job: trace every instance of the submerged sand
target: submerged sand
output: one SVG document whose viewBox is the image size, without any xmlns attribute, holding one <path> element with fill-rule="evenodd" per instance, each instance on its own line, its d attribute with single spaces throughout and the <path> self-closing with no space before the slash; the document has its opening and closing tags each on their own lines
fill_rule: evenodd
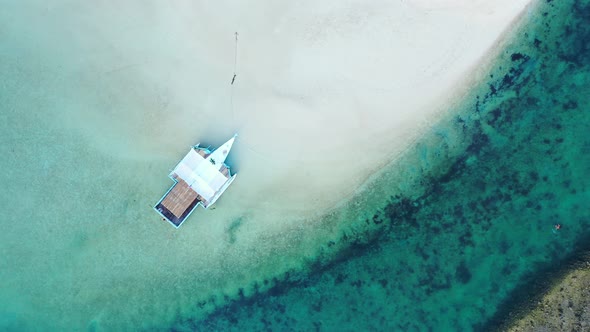
<svg viewBox="0 0 590 332">
<path fill-rule="evenodd" d="M 2 66 L 12 74 L 4 99 L 7 107 L 3 152 L 13 153 L 5 168 L 20 171 L 1 175 L 3 205 L 20 211 L 7 217 L 8 231 L 1 235 L 4 255 L 0 310 L 11 313 L 4 324 L 58 327 L 119 327 L 165 324 L 176 318 L 202 315 L 245 289 L 246 295 L 253 282 L 261 283 L 313 260 L 321 241 L 332 238 L 347 221 L 379 199 L 379 193 L 367 192 L 362 207 L 348 201 L 374 174 L 397 157 L 441 117 L 452 102 L 469 88 L 483 59 L 530 1 L 449 1 L 373 2 L 304 1 L 287 4 L 226 2 L 211 4 L 186 2 L 162 3 L 137 1 L 89 3 L 56 2 L 43 7 L 33 2 L 7 6 L 0 14 L 8 41 Z M 165 175 L 194 143 L 220 144 L 235 132 L 240 135 L 230 159 L 239 177 L 211 211 L 197 210 L 178 231 L 166 224 L 150 209 L 171 184 Z M 330 225 L 317 224 L 318 217 L 339 206 L 354 207 Z M 235 32 L 239 32 L 236 83 L 230 86 L 234 68 Z M 30 146 L 42 140 L 45 146 Z"/>
</svg>

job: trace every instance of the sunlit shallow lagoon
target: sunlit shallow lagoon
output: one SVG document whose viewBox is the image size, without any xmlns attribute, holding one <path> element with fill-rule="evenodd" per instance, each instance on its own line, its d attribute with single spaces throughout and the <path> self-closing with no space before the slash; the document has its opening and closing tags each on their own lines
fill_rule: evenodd
<svg viewBox="0 0 590 332">
<path fill-rule="evenodd" d="M 142 118 L 145 105 L 169 106 L 169 102 L 138 88 L 125 86 L 129 71 L 114 73 L 120 86 L 107 88 L 113 79 L 91 74 L 97 68 L 84 68 L 67 50 L 63 34 L 38 34 L 44 27 L 11 18 L 9 10 L 0 11 L 4 29 L 0 52 L 2 79 L 0 93 L 0 164 L 0 206 L 2 210 L 0 242 L 0 327 L 9 330 L 143 328 L 274 330 L 352 329 L 427 330 L 469 330 L 492 326 L 490 322 L 539 272 L 555 267 L 587 239 L 590 160 L 588 70 L 590 51 L 584 42 L 590 39 L 590 7 L 586 1 L 549 1 L 527 16 L 525 24 L 493 65 L 489 74 L 452 113 L 451 117 L 437 125 L 367 191 L 368 197 L 333 214 L 339 221 L 338 239 L 317 243 L 304 257 L 272 255 L 269 248 L 261 248 L 259 257 L 269 265 L 239 266 L 192 256 L 189 237 L 166 228 L 150 208 L 168 184 L 165 173 L 186 146 L 160 154 L 153 153 L 190 137 L 150 140 L 159 134 L 151 119 Z M 231 244 L 245 223 L 239 220 L 212 229 L 211 236 Z M 133 105 L 127 98 L 135 100 L 146 97 L 145 104 Z M 368 201 L 384 201 L 381 207 L 363 203 Z M 273 274 L 276 265 L 289 273 Z M 563 228 L 554 232 L 556 222 Z"/>
</svg>

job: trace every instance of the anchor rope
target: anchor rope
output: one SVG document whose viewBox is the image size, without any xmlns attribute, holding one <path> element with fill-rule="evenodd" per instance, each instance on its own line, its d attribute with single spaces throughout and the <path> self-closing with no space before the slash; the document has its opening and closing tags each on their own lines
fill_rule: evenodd
<svg viewBox="0 0 590 332">
<path fill-rule="evenodd" d="M 238 32 L 235 32 L 235 44 L 234 61 L 234 69 L 233 74 L 236 75 L 237 75 L 237 63 L 238 45 Z"/>
<path fill-rule="evenodd" d="M 230 106 L 232 115 L 232 119 L 235 125 L 235 115 L 233 101 L 234 93 L 233 86 L 235 79 L 237 75 L 237 64 L 238 44 L 238 32 L 235 32 L 235 38 L 234 59 L 234 63 L 233 74 L 230 86 Z"/>
<path fill-rule="evenodd" d="M 233 99 L 234 95 L 234 83 L 237 76 L 237 68 L 238 46 L 238 36 L 239 36 L 238 32 L 235 32 L 234 60 L 233 74 L 232 79 L 230 85 L 230 101 L 231 105 L 232 119 L 235 126 L 235 115 Z M 260 152 L 255 149 L 243 138 L 241 138 L 243 145 L 250 151 L 256 154 L 261 158 L 267 162 L 273 161 L 264 154 Z M 238 132 L 240 128 L 236 128 L 236 132 Z"/>
</svg>

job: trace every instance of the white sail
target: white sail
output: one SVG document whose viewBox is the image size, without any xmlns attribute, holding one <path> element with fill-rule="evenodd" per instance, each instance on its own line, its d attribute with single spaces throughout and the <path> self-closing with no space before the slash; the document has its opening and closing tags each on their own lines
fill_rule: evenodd
<svg viewBox="0 0 590 332">
<path fill-rule="evenodd" d="M 207 157 L 207 160 L 219 170 L 221 168 L 227 157 L 237 136 L 237 134 L 234 135 L 234 136 L 221 146 L 219 147 L 212 153 Z"/>
</svg>

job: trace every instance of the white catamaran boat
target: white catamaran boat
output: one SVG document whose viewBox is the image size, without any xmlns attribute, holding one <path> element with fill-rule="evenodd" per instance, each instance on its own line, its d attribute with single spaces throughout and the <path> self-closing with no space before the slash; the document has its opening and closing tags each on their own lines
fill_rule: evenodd
<svg viewBox="0 0 590 332">
<path fill-rule="evenodd" d="M 153 208 L 166 220 L 178 228 L 197 206 L 201 205 L 206 209 L 215 203 L 233 181 L 237 174 L 232 175 L 229 166 L 224 163 L 237 136 L 237 134 L 221 146 L 213 151 L 206 148 L 199 147 L 199 143 L 192 147 L 187 154 L 168 175 L 175 183 Z"/>
</svg>

